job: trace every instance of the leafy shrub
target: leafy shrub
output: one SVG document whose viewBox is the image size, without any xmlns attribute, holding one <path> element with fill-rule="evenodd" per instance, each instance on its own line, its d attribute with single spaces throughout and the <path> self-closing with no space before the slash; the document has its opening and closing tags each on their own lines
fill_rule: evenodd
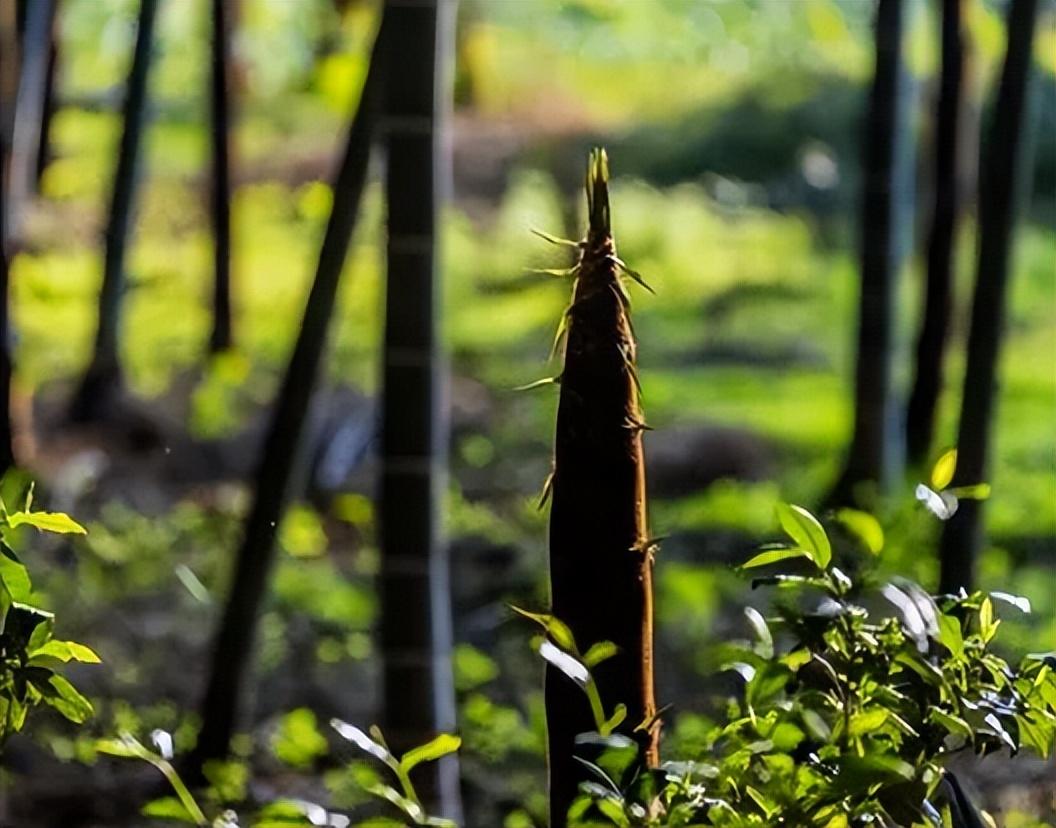
<svg viewBox="0 0 1056 828">
<path fill-rule="evenodd" d="M 294 799 L 278 799 L 261 807 L 252 822 L 242 823 L 236 811 L 224 806 L 226 802 L 245 798 L 246 768 L 237 762 L 208 761 L 202 770 L 209 787 L 201 798 L 195 796 L 173 764 L 173 746 L 171 736 L 163 730 L 155 730 L 151 735 L 155 750 L 148 748 L 130 733 L 122 733 L 119 738 L 100 740 L 95 745 L 99 753 L 117 757 L 134 759 L 151 765 L 159 771 L 172 789 L 172 794 L 157 798 L 147 803 L 140 811 L 144 816 L 198 826 L 202 828 L 237 828 L 244 823 L 255 828 L 289 828 L 319 825 L 348 826 L 348 820 L 340 815 L 332 815 L 324 808 L 312 802 Z"/>
<path fill-rule="evenodd" d="M 339 735 L 353 744 L 360 750 L 383 764 L 398 784 L 398 788 L 386 782 L 368 764 L 356 767 L 359 784 L 369 793 L 395 806 L 402 812 L 403 819 L 396 821 L 385 820 L 377 824 L 381 826 L 403 826 L 409 820 L 412 825 L 433 826 L 437 828 L 456 828 L 455 823 L 447 819 L 429 815 L 410 778 L 410 773 L 418 764 L 438 760 L 457 751 L 461 745 L 461 739 L 453 734 L 441 733 L 425 744 L 412 748 L 398 758 L 389 749 L 381 732 L 377 727 L 372 727 L 369 734 L 346 722 L 335 719 L 330 722 Z"/>
<path fill-rule="evenodd" d="M 1056 734 L 1056 653 L 1030 655 L 1014 668 L 991 650 L 1000 622 L 995 612 L 995 600 L 1029 612 L 1026 601 L 1003 593 L 931 596 L 908 580 L 872 584 L 867 573 L 855 581 L 835 565 L 829 535 L 814 516 L 798 506 L 780 505 L 777 516 L 791 543 L 766 547 L 741 568 L 758 574 L 752 585 L 775 587 L 774 614 L 769 620 L 752 607 L 745 610 L 756 640 L 727 648 L 727 668 L 742 678 L 743 691 L 728 703 L 726 721 L 707 731 L 700 751 L 649 770 L 638 770 L 635 741 L 601 728 L 580 738 L 584 762 L 597 779 L 584 785 L 568 816 L 572 826 L 747 826 L 970 825 L 964 812 L 972 807 L 945 765 L 954 754 L 968 750 L 982 754 L 1025 747 L 1048 757 Z M 549 634 L 549 661 L 590 692 L 586 666 L 558 627 Z M 872 555 L 878 552 L 883 533 L 868 514 L 845 512 L 840 517 Z M 881 612 L 885 601 L 895 612 Z"/>
<path fill-rule="evenodd" d="M 31 485 L 23 509 L 11 513 L 0 499 L 0 752 L 10 736 L 22 730 L 31 711 L 40 704 L 46 704 L 77 725 L 85 722 L 93 713 L 92 705 L 61 673 L 63 665 L 71 661 L 99 663 L 100 659 L 90 648 L 77 642 L 60 640 L 53 637 L 55 615 L 32 604 L 33 590 L 29 573 L 13 549 L 13 537 L 20 527 L 32 527 L 40 531 L 63 534 L 84 534 L 85 530 L 66 514 L 32 511 L 33 489 Z"/>
<path fill-rule="evenodd" d="M 174 793 L 149 801 L 141 810 L 144 816 L 172 820 L 205 828 L 238 828 L 243 824 L 258 828 L 292 828 L 296 826 L 332 826 L 344 828 L 351 823 L 347 816 L 329 811 L 317 803 L 296 799 L 278 799 L 266 804 L 247 822 L 243 822 L 237 812 L 225 804 L 245 798 L 246 769 L 243 765 L 230 762 L 207 762 L 201 772 L 208 784 L 204 798 L 196 797 L 173 765 L 173 739 L 165 731 L 155 730 L 151 735 L 155 750 L 150 749 L 129 733 L 123 733 L 116 739 L 99 740 L 96 745 L 97 752 L 117 757 L 133 759 L 153 765 L 165 778 Z M 428 815 L 410 777 L 411 771 L 420 764 L 440 759 L 458 750 L 462 739 L 443 732 L 424 745 L 413 748 L 400 757 L 393 755 L 378 727 L 371 727 L 368 733 L 335 718 L 330 723 L 337 733 L 373 759 L 381 762 L 393 776 L 396 786 L 385 781 L 370 764 L 354 762 L 349 765 L 348 772 L 358 787 L 397 808 L 402 817 L 399 821 L 382 817 L 368 821 L 373 828 L 395 828 L 409 823 L 436 828 L 456 828 L 450 820 Z M 300 708 L 284 717 L 276 747 L 288 763 L 299 766 L 309 763 L 325 750 L 325 741 L 315 728 L 315 716 L 309 711 Z"/>
</svg>

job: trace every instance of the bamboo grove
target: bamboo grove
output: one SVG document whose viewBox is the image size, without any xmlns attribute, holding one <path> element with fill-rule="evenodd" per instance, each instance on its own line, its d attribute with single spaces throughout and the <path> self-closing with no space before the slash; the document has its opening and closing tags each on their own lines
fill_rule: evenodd
<svg viewBox="0 0 1056 828">
<path fill-rule="evenodd" d="M 448 121 L 456 36 L 453 4 L 442 0 L 384 0 L 330 186 L 333 198 L 309 291 L 249 484 L 250 500 L 213 636 L 198 712 L 202 724 L 195 748 L 178 768 L 192 784 L 202 784 L 205 765 L 228 757 L 252 687 L 260 618 L 275 576 L 277 527 L 304 487 L 300 470 L 342 280 L 356 278 L 345 265 L 368 185 L 380 177 L 385 203 L 384 326 L 379 350 L 378 579 L 382 742 L 350 725 L 334 725 L 340 734 L 387 764 L 409 788 L 407 756 L 456 727 L 450 559 L 440 524 L 449 450 L 440 248 L 452 164 Z M 970 490 L 990 476 L 998 369 L 1012 272 L 1013 242 L 1029 156 L 1031 51 L 1038 27 L 1039 0 L 1009 0 L 1008 41 L 991 118 L 975 117 L 964 0 L 939 2 L 941 56 L 931 199 L 926 206 L 926 273 L 907 406 L 898 391 L 897 294 L 910 251 L 916 147 L 905 39 L 909 0 L 878 0 L 873 31 L 875 64 L 864 107 L 852 428 L 842 467 L 823 505 L 827 509 L 875 509 L 893 489 L 924 476 L 942 447 L 936 443 L 938 402 L 946 384 L 962 384 L 955 471 L 931 495 Z M 618 216 L 606 150 L 589 153 L 585 180 L 586 232 L 578 241 L 541 234 L 573 257 L 567 268 L 546 271 L 568 278 L 571 296 L 554 343 L 562 362 L 557 388 L 552 475 L 547 479 L 549 606 L 524 611 L 546 632 L 545 705 L 550 826 L 564 828 L 592 773 L 580 758 L 581 735 L 603 729 L 634 744 L 631 776 L 658 771 L 663 713 L 656 696 L 653 574 L 660 545 L 649 529 L 646 471 L 647 430 L 631 309 L 631 292 L 651 287 L 617 252 Z M 62 63 L 62 0 L 0 0 L 0 390 L 0 467 L 20 466 L 10 404 L 15 364 L 9 284 L 12 260 L 24 244 L 22 218 L 47 158 L 56 69 Z M 65 408 L 71 429 L 124 422 L 135 403 L 122 366 L 130 238 L 136 226 L 159 16 L 167 0 L 141 0 L 120 108 L 121 129 L 110 187 L 91 357 Z M 209 73 L 209 212 L 212 238 L 211 328 L 202 362 L 240 349 L 232 202 L 237 182 L 239 3 L 211 0 Z M 952 596 L 976 587 L 983 536 L 983 502 L 969 494 L 954 502 L 939 545 L 939 590 Z M 963 378 L 949 376 L 957 282 L 954 277 L 956 238 L 976 197 L 978 238 Z M 455 746 L 445 742 L 419 771 L 411 805 L 457 823 L 465 818 Z M 772 562 L 805 557 L 822 587 L 841 600 L 846 592 L 811 522 L 797 512 L 781 524 L 793 542 Z M 978 182 L 965 172 L 975 162 L 965 141 L 966 125 L 982 134 Z M 841 633 L 866 648 L 873 630 L 849 624 Z M 590 669 L 577 683 L 555 647 Z M 951 613 L 985 613 L 981 602 L 945 607 Z M 591 693 L 617 708 L 601 719 Z M 698 251 L 704 279 L 710 251 Z M 663 273 L 650 274 L 663 292 Z"/>
</svg>

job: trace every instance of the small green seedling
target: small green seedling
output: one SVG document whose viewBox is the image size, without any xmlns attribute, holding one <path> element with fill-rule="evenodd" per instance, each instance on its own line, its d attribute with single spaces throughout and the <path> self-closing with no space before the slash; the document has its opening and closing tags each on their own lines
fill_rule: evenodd
<svg viewBox="0 0 1056 828">
<path fill-rule="evenodd" d="M 80 643 L 54 639 L 55 616 L 34 605 L 32 583 L 27 569 L 12 547 L 15 533 L 20 527 L 31 527 L 43 532 L 59 534 L 85 534 L 86 530 L 66 514 L 32 510 L 34 487 L 30 485 L 23 509 L 11 513 L 0 498 L 0 654 L 0 752 L 10 736 L 22 730 L 31 710 L 41 704 L 48 705 L 74 724 L 83 724 L 93 713 L 92 704 L 61 674 L 62 666 L 72 661 L 93 664 L 101 660 L 92 649 Z"/>
<path fill-rule="evenodd" d="M 457 751 L 461 745 L 461 737 L 443 732 L 427 743 L 411 749 L 398 758 L 391 752 L 379 728 L 372 726 L 368 733 L 346 722 L 335 718 L 331 720 L 331 725 L 339 735 L 387 767 L 398 782 L 399 790 L 376 776 L 362 780 L 363 787 L 369 793 L 394 805 L 416 825 L 431 826 L 435 828 L 457 828 L 457 824 L 448 819 L 428 815 L 424 806 L 410 778 L 411 771 L 420 763 L 438 760 Z"/>
</svg>

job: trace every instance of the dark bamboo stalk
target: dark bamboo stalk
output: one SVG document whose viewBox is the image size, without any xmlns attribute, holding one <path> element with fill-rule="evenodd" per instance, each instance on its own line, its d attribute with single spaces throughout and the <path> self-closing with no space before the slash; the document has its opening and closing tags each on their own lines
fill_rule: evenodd
<svg viewBox="0 0 1056 828">
<path fill-rule="evenodd" d="M 932 447 L 937 404 L 943 385 L 943 364 L 952 303 L 954 252 L 957 224 L 963 201 L 960 177 L 961 165 L 962 104 L 965 86 L 965 34 L 963 30 L 963 0 L 942 0 L 941 30 L 942 50 L 939 97 L 936 112 L 933 160 L 934 172 L 934 204 L 927 246 L 927 275 L 922 322 L 916 346 L 915 376 L 907 408 L 906 423 L 907 460 L 918 467 L 927 460 Z"/>
<path fill-rule="evenodd" d="M 334 200 L 298 337 L 275 405 L 257 473 L 255 494 L 234 568 L 231 587 L 214 643 L 207 688 L 201 705 L 202 729 L 190 766 L 193 773 L 206 760 L 226 756 L 236 721 L 237 708 L 253 649 L 257 620 L 273 566 L 275 533 L 282 518 L 301 444 L 311 395 L 325 343 L 341 275 L 367 177 L 381 73 L 379 56 L 385 37 L 385 23 L 379 31 L 364 89 L 348 135 L 344 156 L 333 187 Z"/>
<path fill-rule="evenodd" d="M 641 435 L 644 427 L 636 378 L 636 344 L 630 323 L 629 305 L 617 266 L 609 212 L 607 159 L 603 150 L 593 152 L 588 172 L 589 231 L 582 245 L 572 303 L 568 312 L 566 345 L 557 418 L 550 526 L 550 575 L 553 615 L 569 625 L 581 652 L 600 641 L 612 641 L 620 648 L 617 656 L 595 667 L 595 677 L 604 705 L 626 704 L 628 713 L 622 731 L 640 741 L 643 759 L 649 766 L 657 762 L 658 729 L 655 723 L 641 732 L 633 728 L 655 716 L 653 669 L 652 550 L 647 530 L 644 461 Z M 589 776 L 574 758 L 576 734 L 596 729 L 590 708 L 581 689 L 551 666 L 547 672 L 545 689 L 548 735 L 551 827 L 563 828 L 579 783 Z"/>
<path fill-rule="evenodd" d="M 9 212 L 7 203 L 9 158 L 18 80 L 18 40 L 15 4 L 9 0 L 0 0 L 0 477 L 14 464 L 13 439 L 10 412 L 10 398 L 12 371 L 12 359 L 10 347 L 11 335 L 9 309 L 9 235 L 8 230 Z"/>
<path fill-rule="evenodd" d="M 446 367 L 438 336 L 439 287 L 437 267 L 437 220 L 450 165 L 444 135 L 449 88 L 445 72 L 449 62 L 453 4 L 445 0 L 387 0 L 386 15 L 394 34 L 385 53 L 386 85 L 383 131 L 387 152 L 386 185 L 388 216 L 386 309 L 383 352 L 382 463 L 379 510 L 381 553 L 381 652 L 383 668 L 385 734 L 391 745 L 400 753 L 455 727 L 455 698 L 451 664 L 452 634 L 448 551 L 438 529 L 446 478 L 447 414 L 443 404 Z M 457 760 L 451 756 L 416 770 L 417 787 L 431 811 L 459 821 L 461 813 Z"/>
<path fill-rule="evenodd" d="M 958 458 L 954 486 L 974 484 L 986 480 L 997 389 L 997 371 L 1008 290 L 1017 209 L 1029 167 L 1028 103 L 1034 35 L 1037 21 L 1038 0 L 1011 0 L 1007 22 L 1008 42 L 997 100 L 981 167 L 981 189 L 979 211 L 979 253 L 970 324 L 958 436 Z M 947 592 L 974 587 L 976 563 L 983 539 L 983 501 L 965 499 L 944 527 L 940 548 L 940 589 Z"/>
<path fill-rule="evenodd" d="M 56 0 L 35 0 L 27 6 L 22 37 L 22 54 L 8 167 L 8 195 L 9 231 L 16 239 L 20 233 L 20 221 L 25 204 L 35 189 L 37 160 L 47 92 L 48 68 L 52 31 L 56 8 Z"/>
<path fill-rule="evenodd" d="M 105 235 L 105 256 L 103 278 L 99 301 L 98 323 L 92 359 L 71 405 L 71 418 L 79 422 L 100 418 L 121 388 L 122 376 L 118 349 L 122 307 L 126 288 L 126 256 L 133 216 L 142 139 L 147 117 L 147 86 L 159 0 L 141 0 L 136 41 L 127 87 L 123 116 L 124 125 L 119 150 L 108 223 Z"/>
<path fill-rule="evenodd" d="M 209 345 L 211 354 L 229 350 L 233 345 L 231 294 L 231 234 L 230 205 L 232 194 L 230 171 L 232 140 L 230 129 L 231 98 L 233 93 L 233 70 L 230 40 L 233 29 L 233 13 L 236 7 L 232 0 L 212 0 L 211 89 L 211 140 L 213 156 L 213 174 L 211 192 L 211 207 L 214 237 L 214 269 L 213 324 Z"/>
<path fill-rule="evenodd" d="M 51 126 L 58 104 L 56 92 L 59 70 L 59 45 L 58 16 L 59 0 L 54 0 L 55 10 L 52 16 L 49 38 L 47 66 L 43 94 L 43 108 L 38 143 L 35 156 L 35 174 L 34 187 L 39 190 L 40 182 L 51 156 Z"/>
<path fill-rule="evenodd" d="M 864 184 L 861 237 L 861 283 L 859 305 L 853 434 L 846 464 L 829 500 L 833 502 L 852 502 L 860 495 L 864 484 L 884 488 L 891 480 L 897 452 L 891 376 L 895 287 L 901 260 L 899 214 L 909 193 L 905 183 L 907 127 L 906 75 L 901 54 L 903 27 L 903 0 L 879 0 L 875 22 L 876 66 L 865 125 Z"/>
</svg>

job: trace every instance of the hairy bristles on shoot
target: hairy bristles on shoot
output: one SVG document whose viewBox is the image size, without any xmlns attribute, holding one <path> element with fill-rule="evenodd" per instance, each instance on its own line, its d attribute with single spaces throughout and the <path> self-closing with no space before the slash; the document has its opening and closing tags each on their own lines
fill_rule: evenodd
<svg viewBox="0 0 1056 828">
<path fill-rule="evenodd" d="M 658 536 L 650 538 L 644 540 L 634 546 L 631 551 L 654 555 L 660 550 L 662 542 L 666 540 L 668 536 Z"/>
<path fill-rule="evenodd" d="M 534 228 L 530 228 L 531 232 L 549 242 L 556 245 L 572 247 L 572 248 L 579 249 L 583 247 L 583 242 L 570 240 L 555 236 L 544 231 Z"/>
<path fill-rule="evenodd" d="M 618 281 L 617 281 L 606 286 L 615 295 L 625 311 L 630 310 L 630 298 L 623 285 Z"/>
<path fill-rule="evenodd" d="M 624 424 L 624 428 L 633 431 L 652 431 L 654 429 L 642 420 L 632 418 L 629 416 L 625 418 Z"/>
<path fill-rule="evenodd" d="M 661 707 L 652 715 L 644 719 L 640 724 L 635 727 L 635 732 L 651 732 L 654 728 L 663 718 L 673 707 L 673 703 L 667 703 Z"/>
<path fill-rule="evenodd" d="M 548 361 L 553 360 L 557 354 L 563 341 L 566 336 L 572 307 L 570 304 L 562 313 L 550 350 Z"/>
<path fill-rule="evenodd" d="M 560 375 L 544 378 L 524 385 L 514 387 L 512 390 L 517 392 L 528 391 L 543 387 L 550 385 L 558 385 L 562 382 Z"/>
<path fill-rule="evenodd" d="M 639 398 L 642 396 L 642 390 L 637 370 L 633 362 L 625 357 L 625 367 L 633 383 Z"/>
<path fill-rule="evenodd" d="M 577 264 L 568 268 L 524 268 L 524 272 L 542 275 L 546 275 L 563 278 L 572 277 L 579 271 L 581 265 Z"/>
<path fill-rule="evenodd" d="M 540 496 L 537 503 L 537 509 L 542 510 L 548 501 L 552 493 L 555 474 L 556 470 L 552 469 L 545 479 Z"/>
<path fill-rule="evenodd" d="M 641 274 L 630 268 L 618 257 L 614 255 L 609 255 L 606 258 L 617 266 L 623 274 L 630 278 L 646 290 L 651 294 L 655 295 L 655 292 L 651 286 L 647 284 Z"/>
</svg>

